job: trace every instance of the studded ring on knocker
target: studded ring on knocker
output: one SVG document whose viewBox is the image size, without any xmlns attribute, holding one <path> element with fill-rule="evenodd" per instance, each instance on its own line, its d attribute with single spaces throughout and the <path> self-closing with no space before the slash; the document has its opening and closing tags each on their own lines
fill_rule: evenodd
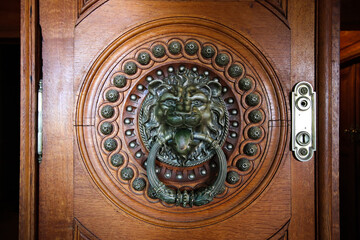
<svg viewBox="0 0 360 240">
<path fill-rule="evenodd" d="M 161 146 L 174 137 L 172 135 L 168 135 L 161 140 L 157 140 L 151 149 L 148 156 L 147 165 L 147 173 L 149 182 L 155 193 L 157 198 L 169 204 L 173 204 L 180 205 L 184 207 L 188 206 L 192 207 L 193 205 L 198 206 L 204 205 L 212 201 L 213 199 L 221 190 L 223 188 L 226 177 L 227 171 L 227 164 L 225 155 L 218 143 L 209 137 L 203 134 L 194 134 L 192 138 L 205 141 L 211 144 L 215 151 L 218 157 L 219 165 L 219 169 L 218 176 L 214 184 L 205 188 L 189 192 L 188 193 L 185 189 L 182 193 L 180 190 L 176 190 L 166 186 L 165 184 L 160 181 L 155 172 L 155 162 L 156 156 Z"/>
</svg>

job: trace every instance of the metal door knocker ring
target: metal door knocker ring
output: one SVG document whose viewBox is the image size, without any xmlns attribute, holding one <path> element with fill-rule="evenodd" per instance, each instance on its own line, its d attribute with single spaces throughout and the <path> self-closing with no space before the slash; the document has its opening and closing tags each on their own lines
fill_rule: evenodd
<svg viewBox="0 0 360 240">
<path fill-rule="evenodd" d="M 163 144 L 166 144 L 170 140 L 175 138 L 174 134 L 168 134 L 165 138 L 157 140 L 151 149 L 148 156 L 147 164 L 147 173 L 149 182 L 155 193 L 157 198 L 169 204 L 174 204 L 184 206 L 185 208 L 188 204 L 191 208 L 193 205 L 198 206 L 204 205 L 212 201 L 213 199 L 223 188 L 227 173 L 227 163 L 225 155 L 218 143 L 208 136 L 201 134 L 194 134 L 192 138 L 205 141 L 211 144 L 215 151 L 218 157 L 219 170 L 217 178 L 213 185 L 207 187 L 203 189 L 199 189 L 195 191 L 188 192 L 185 189 L 182 193 L 178 188 L 178 190 L 168 187 L 160 181 L 155 172 L 155 160 L 159 150 Z"/>
</svg>

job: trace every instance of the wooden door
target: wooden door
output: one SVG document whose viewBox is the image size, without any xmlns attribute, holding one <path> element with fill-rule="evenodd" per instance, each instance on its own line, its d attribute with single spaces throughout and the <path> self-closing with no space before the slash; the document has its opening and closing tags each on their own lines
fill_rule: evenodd
<svg viewBox="0 0 360 240">
<path fill-rule="evenodd" d="M 341 61 L 340 82 L 340 89 L 341 93 L 340 104 L 340 187 L 341 199 L 340 203 L 341 215 L 341 236 L 345 239 L 354 239 L 359 237 L 359 204 L 359 199 L 357 194 L 359 183 L 359 177 L 358 173 L 359 167 L 358 160 L 359 162 L 360 151 L 358 147 L 360 142 L 360 123 L 359 119 L 360 115 L 360 100 L 359 96 L 360 88 L 360 77 L 359 47 L 360 31 L 341 31 L 341 46 L 340 57 Z"/>
<path fill-rule="evenodd" d="M 315 239 L 316 227 L 315 159 L 305 162 L 297 161 L 290 150 L 291 117 L 289 97 L 295 83 L 304 80 L 315 86 L 315 3 L 311 1 L 160 1 L 137 0 L 51 1 L 45 0 L 39 3 L 39 17 L 43 40 L 42 49 L 44 90 L 43 95 L 43 159 L 39 169 L 39 239 L 170 239 L 175 237 L 199 239 Z M 149 166 L 149 151 L 169 132 L 170 142 L 163 141 L 155 165 Z M 160 199 L 162 189 L 151 186 L 149 167 L 153 168 L 157 183 L 167 186 L 166 191 L 173 192 Z M 190 96 L 195 96 L 190 104 L 192 116 L 182 113 Z M 169 89 L 175 89 L 171 99 L 162 100 Z M 185 153 L 176 144 L 190 149 Z M 171 111 L 172 104 L 176 104 L 176 111 Z M 180 125 L 177 121 L 180 115 L 183 121 Z"/>
</svg>

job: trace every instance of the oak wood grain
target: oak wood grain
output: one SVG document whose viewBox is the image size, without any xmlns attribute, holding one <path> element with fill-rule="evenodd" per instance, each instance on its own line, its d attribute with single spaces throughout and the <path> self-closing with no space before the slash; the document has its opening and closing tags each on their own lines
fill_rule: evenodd
<svg viewBox="0 0 360 240">
<path fill-rule="evenodd" d="M 80 103 L 85 106 L 85 114 L 79 114 L 81 120 L 76 122 L 79 135 L 84 137 L 79 139 L 80 151 L 75 160 L 75 216 L 99 238 L 119 238 L 114 230 L 109 232 L 108 229 L 114 229 L 114 224 L 121 222 L 123 227 L 130 226 L 135 228 L 142 226 L 145 232 L 130 232 L 119 229 L 123 237 L 138 238 L 148 238 L 146 232 L 151 233 L 151 237 L 167 239 L 174 233 L 200 239 L 204 230 L 213 238 L 221 236 L 222 231 L 227 236 L 250 238 L 268 238 L 278 231 L 289 220 L 290 155 L 287 149 L 285 155 L 280 150 L 278 157 L 283 159 L 276 175 L 268 178 L 272 181 L 262 180 L 262 194 L 256 199 L 249 198 L 242 204 L 237 203 L 241 197 L 247 195 L 245 190 L 226 204 L 234 205 L 234 210 L 223 216 L 210 218 L 215 212 L 224 211 L 228 208 L 224 203 L 213 209 L 205 207 L 203 211 L 207 213 L 199 224 L 197 210 L 188 209 L 188 213 L 181 209 L 169 209 L 167 215 L 161 214 L 165 206 L 153 204 L 153 210 L 145 206 L 149 203 L 144 202 L 142 207 L 122 193 L 121 187 L 111 183 L 113 177 L 106 177 L 106 170 L 100 176 L 95 173 L 104 167 L 94 157 L 104 154 L 95 150 L 97 143 L 93 141 L 89 142 L 97 128 L 98 121 L 93 113 L 98 112 L 96 104 L 101 104 L 92 95 L 103 96 L 100 90 L 92 90 L 92 94 L 85 96 L 88 89 L 95 89 L 103 85 L 102 80 L 109 70 L 102 69 L 103 65 L 111 65 L 115 60 L 120 61 L 136 46 L 136 41 L 151 41 L 154 35 L 159 35 L 165 40 L 167 34 L 175 34 L 179 32 L 189 32 L 193 39 L 201 34 L 214 37 L 233 47 L 232 43 L 224 37 L 216 37 L 218 33 L 209 34 L 209 29 L 214 28 L 216 22 L 220 22 L 224 27 L 215 28 L 218 32 L 225 31 L 228 27 L 240 33 L 261 51 L 271 63 L 273 73 L 277 74 L 282 91 L 289 92 L 292 84 L 287 80 L 290 76 L 290 67 L 289 62 L 290 32 L 287 25 L 280 20 L 276 14 L 256 2 L 236 1 L 211 2 L 211 8 L 208 1 L 171 1 L 164 5 L 162 1 L 141 1 L 137 4 L 129 1 L 107 1 L 81 21 L 75 28 L 75 84 Z M 282 107 L 271 107 L 272 120 L 279 121 L 278 125 L 274 123 L 274 132 L 278 135 L 279 129 L 290 127 L 287 123 L 283 124 L 280 122 L 290 116 L 289 110 L 277 115 L 278 109 L 289 109 L 288 98 L 278 98 Z M 203 20 L 205 15 L 208 23 L 204 29 L 194 31 L 193 22 L 200 26 Z M 97 224 L 95 218 L 103 213 L 105 224 Z M 262 178 L 259 172 L 249 185 L 254 185 Z M 267 42 L 271 28 L 278 33 L 272 36 L 271 44 Z M 121 206 L 119 214 L 114 214 L 112 204 Z M 182 22 L 182 18 L 191 15 L 195 17 L 193 21 Z M 146 14 L 150 9 L 157 9 L 157 16 Z M 271 147 L 268 154 L 274 154 L 277 148 L 276 144 Z M 243 232 L 240 226 L 258 230 Z M 177 23 L 185 29 L 179 27 L 175 30 L 169 26 Z M 96 201 L 88 202 L 89 196 L 98 196 Z M 172 227 L 167 231 L 153 225 Z M 250 60 L 250 55 L 241 50 L 241 54 Z M 110 202 L 101 203 L 101 194 Z M 266 83 L 266 75 L 261 74 L 262 83 Z M 136 213 L 132 209 L 142 209 L 143 213 Z M 139 223 L 136 218 L 153 224 Z M 270 97 L 269 101 L 274 104 L 276 97 Z M 271 227 L 263 224 L 271 219 Z M 257 63 L 252 61 L 253 68 L 258 69 Z M 265 209 L 271 209 L 267 214 L 261 214 Z M 123 215 L 122 211 L 129 213 L 134 217 Z M 261 171 L 265 171 L 267 164 L 263 164 Z M 183 215 L 176 217 L 176 212 L 183 212 Z M 232 225 L 236 226 L 232 232 L 228 229 Z M 242 9 L 243 14 L 237 14 L 237 9 Z M 125 10 L 129 15 L 118 15 Z M 267 198 L 266 204 L 258 199 Z M 87 149 L 91 149 L 90 154 L 84 154 Z M 105 188 L 112 188 L 113 195 Z M 279 195 L 279 201 L 275 200 L 274 195 Z M 80 158 L 86 158 L 84 166 Z M 185 16 L 176 20 L 176 15 Z M 116 110 L 115 117 L 122 113 Z M 165 24 L 156 19 L 164 19 Z M 87 172 L 91 174 L 87 177 L 83 175 Z M 92 187 L 85 182 L 90 180 Z M 117 53 L 115 49 L 124 49 Z M 169 223 L 163 223 L 167 217 Z M 194 212 L 193 218 L 189 212 Z M 227 220 L 227 216 L 234 216 Z M 205 226 L 212 223 L 212 227 Z M 267 83 L 266 88 L 272 85 Z M 187 228 L 186 232 L 180 229 Z M 109 24 L 114 28 L 108 28 Z M 145 26 L 157 26 L 152 28 Z M 236 36 L 234 32 L 231 36 Z"/>
<path fill-rule="evenodd" d="M 292 31 L 291 39 L 292 43 L 291 53 L 291 81 L 293 87 L 297 82 L 304 81 L 308 82 L 315 87 L 315 44 L 311 39 L 315 39 L 315 5 L 314 1 L 294 1 L 289 1 L 289 20 Z M 316 156 L 307 162 L 300 162 L 293 157 L 291 161 L 292 189 L 294 189 L 292 193 L 292 217 L 289 226 L 288 234 L 290 239 L 315 239 L 316 234 L 315 229 L 316 216 L 315 215 L 316 207 L 314 201 L 308 198 L 314 197 L 315 191 L 315 166 Z M 310 17 L 303 18 L 303 14 Z M 302 64 L 304 61 L 311 64 Z M 301 191 L 295 191 L 295 189 L 302 189 Z M 297 227 L 302 225 L 302 228 Z"/>
<path fill-rule="evenodd" d="M 73 115 L 73 68 L 72 64 L 73 60 L 73 27 L 75 23 L 76 10 L 74 1 L 39 1 L 40 7 L 40 24 L 42 29 L 43 89 L 43 156 L 39 171 L 39 239 L 71 239 L 73 234 L 73 152 L 72 147 L 73 139 L 72 135 Z"/>
<path fill-rule="evenodd" d="M 75 120 L 77 101 L 82 102 L 82 83 L 92 74 L 115 58 L 112 54 L 100 55 L 108 49 L 118 47 L 129 52 L 136 41 L 144 37 L 140 34 L 133 36 L 129 41 L 117 46 L 113 43 L 132 29 L 136 29 L 160 18 L 195 17 L 222 24 L 242 35 L 262 53 L 257 56 L 258 61 L 265 57 L 270 68 L 261 70 L 276 75 L 283 97 L 268 97 L 272 115 L 281 111 L 280 118 L 271 119 L 269 130 L 285 139 L 289 139 L 290 104 L 288 94 L 296 81 L 305 80 L 314 84 L 315 55 L 315 5 L 313 1 L 288 1 L 288 24 L 281 20 L 277 14 L 255 1 L 166 1 L 125 1 L 106 1 L 84 16 L 82 20 L 77 22 L 77 1 L 40 0 L 40 21 L 43 33 L 44 85 L 44 127 L 45 137 L 43 162 L 40 169 L 39 239 L 72 239 L 74 217 L 80 221 L 82 226 L 95 236 L 102 239 L 168 239 L 179 236 L 203 240 L 205 232 L 208 239 L 225 239 L 231 238 L 252 239 L 267 239 L 271 236 L 294 239 L 315 239 L 315 168 L 314 159 L 304 164 L 293 160 L 288 141 L 278 146 L 272 145 L 268 153 L 282 159 L 264 180 L 258 174 L 249 185 L 261 181 L 262 187 L 257 198 L 248 198 L 245 205 L 238 204 L 238 196 L 227 200 L 233 207 L 234 211 L 224 218 L 214 218 L 205 225 L 185 225 L 192 220 L 182 219 L 181 227 L 176 227 L 176 216 L 169 211 L 162 214 L 144 207 L 119 192 L 116 198 L 104 191 L 106 186 L 118 187 L 109 180 L 102 182 L 83 161 L 83 142 L 74 134 L 82 134 L 88 139 L 94 138 L 88 130 L 95 127 L 95 118 L 91 117 L 79 122 Z M 336 187 L 336 146 L 336 128 L 337 107 L 335 94 L 336 84 L 336 68 L 329 59 L 334 59 L 336 65 L 336 52 L 327 52 L 334 49 L 330 43 L 332 28 L 337 23 L 335 10 L 333 19 L 328 19 L 320 6 L 320 18 L 325 24 L 325 30 L 319 29 L 319 37 L 327 44 L 319 46 L 319 95 L 319 108 L 323 106 L 324 119 L 318 120 L 325 125 L 318 130 L 325 147 L 320 148 L 318 173 L 319 179 L 319 239 L 332 239 L 327 237 L 332 235 L 336 239 L 337 230 L 336 213 L 337 202 Z M 175 224 L 167 228 L 155 220 L 149 221 L 141 216 L 118 206 L 115 201 L 120 201 L 131 210 L 129 206 L 135 206 L 147 213 L 153 214 L 152 218 L 166 218 L 167 213 Z M 220 203 L 216 209 L 204 208 L 204 218 L 212 211 L 224 211 Z M 96 108 L 96 100 L 86 106 L 91 111 Z M 265 162 L 260 173 L 272 164 Z M 278 100 L 282 107 L 270 105 Z M 253 69 L 262 68 L 253 61 Z M 95 166 L 95 171 L 103 167 L 101 163 Z M 89 148 L 96 149 L 95 143 L 90 143 Z M 325 126 L 331 128 L 333 132 L 326 132 Z M 327 79 L 330 65 L 332 75 Z M 161 37 L 163 33 L 158 29 L 156 33 Z M 95 151 L 90 157 L 101 155 Z M 156 15 L 148 13 L 155 9 Z M 125 56 L 120 54 L 119 61 Z M 332 81 L 329 88 L 328 79 Z M 165 207 L 153 205 L 160 209 Z M 290 221 L 289 230 L 286 224 Z M 100 71 L 99 76 L 106 73 Z"/>
<path fill-rule="evenodd" d="M 339 23 L 339 1 L 333 0 L 322 0 L 318 2 L 318 19 L 317 32 L 318 36 L 317 51 L 318 56 L 317 61 L 318 66 L 317 70 L 317 74 L 318 110 L 318 144 L 317 155 L 318 159 L 317 172 L 317 192 L 318 236 L 319 239 L 340 239 L 339 228 L 339 88 Z"/>
<path fill-rule="evenodd" d="M 19 239 L 36 239 L 37 235 L 37 209 L 38 171 L 36 153 L 36 116 L 37 106 L 36 101 L 37 83 L 39 79 L 39 57 L 38 53 L 39 44 L 37 23 L 37 1 L 33 0 L 22 0 L 21 3 L 21 89 L 21 103 L 20 122 L 21 126 L 20 137 L 20 170 L 19 203 Z"/>
</svg>

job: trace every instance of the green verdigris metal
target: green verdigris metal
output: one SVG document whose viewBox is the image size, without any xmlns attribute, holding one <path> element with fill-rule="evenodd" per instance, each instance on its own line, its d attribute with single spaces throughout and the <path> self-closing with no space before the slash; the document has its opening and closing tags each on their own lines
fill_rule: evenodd
<svg viewBox="0 0 360 240">
<path fill-rule="evenodd" d="M 166 186 L 165 184 L 160 181 L 156 174 L 155 169 L 155 162 L 156 156 L 161 146 L 174 138 L 174 134 L 171 134 L 164 137 L 166 138 L 158 138 L 153 146 L 150 151 L 147 162 L 147 173 L 149 182 L 152 189 L 152 192 L 156 197 L 169 204 L 173 204 L 180 205 L 183 207 L 189 206 L 192 207 L 193 205 L 198 206 L 204 205 L 212 201 L 214 197 L 222 191 L 227 174 L 227 164 L 225 155 L 218 143 L 209 137 L 203 134 L 194 134 L 193 138 L 211 143 L 212 146 L 215 150 L 218 157 L 218 161 L 219 169 L 218 176 L 216 180 L 213 185 L 194 191 L 187 192 L 186 189 L 182 192 Z"/>
<path fill-rule="evenodd" d="M 139 126 L 142 140 L 149 151 L 156 141 L 157 138 L 163 138 L 169 134 L 173 134 L 173 138 L 168 143 L 162 146 L 157 156 L 159 160 L 172 166 L 185 167 L 194 166 L 202 163 L 208 160 L 216 153 L 209 143 L 194 138 L 194 134 L 203 134 L 208 136 L 220 145 L 223 144 L 227 135 L 229 124 L 229 118 L 225 103 L 221 96 L 221 86 L 219 82 L 209 80 L 209 76 L 201 75 L 184 67 L 180 67 L 178 71 L 170 74 L 163 79 L 156 79 L 151 81 L 148 87 L 149 92 L 142 105 L 139 116 Z"/>
<path fill-rule="evenodd" d="M 181 66 L 177 72 L 171 71 L 168 76 L 161 79 L 152 80 L 148 87 L 149 92 L 142 105 L 139 116 L 139 124 L 142 140 L 150 152 L 147 161 L 147 173 L 152 197 L 156 197 L 169 204 L 175 204 L 185 207 L 200 206 L 211 202 L 216 195 L 223 190 L 227 169 L 226 157 L 221 148 L 226 138 L 229 125 L 229 118 L 225 103 L 221 96 L 222 87 L 218 81 L 210 80 L 208 75 L 200 75 L 195 67 L 190 70 Z M 217 154 L 219 170 L 216 181 L 210 186 L 192 191 L 181 191 L 168 187 L 158 179 L 155 170 L 155 158 L 172 166 L 187 167 L 198 165 L 210 159 L 215 153 Z"/>
</svg>

